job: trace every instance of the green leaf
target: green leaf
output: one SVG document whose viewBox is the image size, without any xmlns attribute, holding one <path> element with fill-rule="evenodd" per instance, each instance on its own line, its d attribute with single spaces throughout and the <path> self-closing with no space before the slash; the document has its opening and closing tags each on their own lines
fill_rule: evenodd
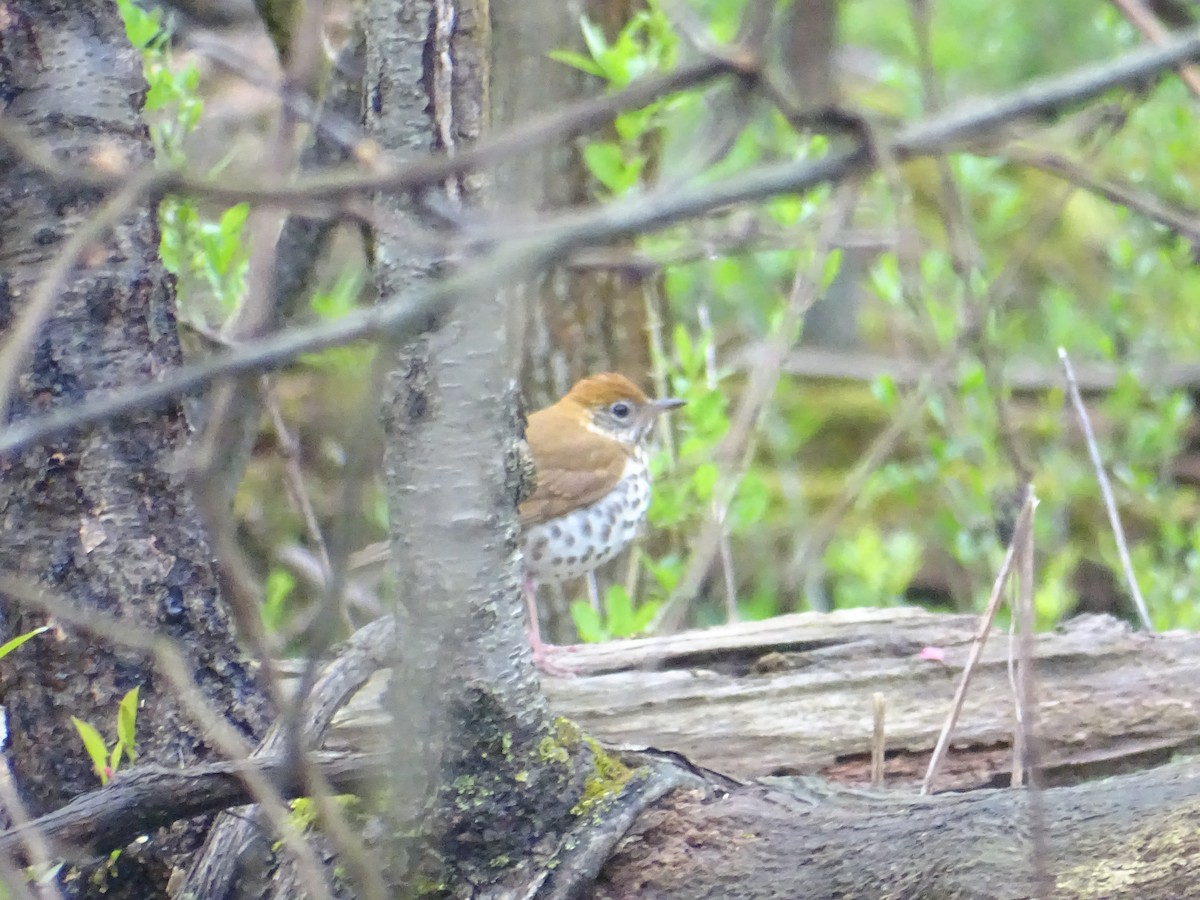
<svg viewBox="0 0 1200 900">
<path fill-rule="evenodd" d="M 83 742 L 94 769 L 102 784 L 107 784 L 108 776 L 106 769 L 108 758 L 108 750 L 104 739 L 94 726 L 72 715 L 72 720 Z"/>
<path fill-rule="evenodd" d="M 619 195 L 627 192 L 636 186 L 645 163 L 645 158 L 637 155 L 628 157 L 620 146 L 612 142 L 596 142 L 584 147 L 584 160 L 593 176 L 611 192 Z"/>
<path fill-rule="evenodd" d="M 843 257 L 843 252 L 841 248 L 833 248 L 825 258 L 820 285 L 822 291 L 828 290 L 840 270 Z"/>
<path fill-rule="evenodd" d="M 261 614 L 264 625 L 271 632 L 278 632 L 286 619 L 286 603 L 295 587 L 295 577 L 285 569 L 273 568 L 267 576 L 264 601 L 261 608 Z"/>
<path fill-rule="evenodd" d="M 702 364 L 703 360 L 694 351 L 694 346 L 685 326 L 681 323 L 677 323 L 673 331 L 673 343 L 680 366 L 684 373 L 690 378 L 694 378 L 698 372 L 697 359 Z"/>
<path fill-rule="evenodd" d="M 627 111 L 617 116 L 613 121 L 614 130 L 623 143 L 628 146 L 634 146 L 652 129 L 658 109 L 654 106 Z"/>
<path fill-rule="evenodd" d="M 770 490 L 761 475 L 752 470 L 747 472 L 738 488 L 738 492 L 730 506 L 729 517 L 733 531 L 741 532 L 760 523 L 765 519 L 770 503 Z"/>
<path fill-rule="evenodd" d="M 886 374 L 880 374 L 871 383 L 871 391 L 877 400 L 890 409 L 894 409 L 899 403 L 899 392 L 893 376 Z"/>
<path fill-rule="evenodd" d="M 548 54 L 551 59 L 594 76 L 603 77 L 605 72 L 594 60 L 577 52 L 569 50 L 553 50 Z"/>
<path fill-rule="evenodd" d="M 627 636 L 636 636 L 645 632 L 651 625 L 662 606 L 662 601 L 649 601 L 641 603 L 634 614 L 631 630 Z"/>
<path fill-rule="evenodd" d="M 694 472 L 692 478 L 692 484 L 698 498 L 703 501 L 711 500 L 720 475 L 717 465 L 711 462 L 706 462 L 699 465 Z"/>
<path fill-rule="evenodd" d="M 219 229 L 222 235 L 229 237 L 241 238 L 243 229 L 247 221 L 250 210 L 250 203 L 242 202 L 228 208 L 221 216 L 219 220 Z"/>
<path fill-rule="evenodd" d="M 614 584 L 607 589 L 605 596 L 604 605 L 608 621 L 608 632 L 614 637 L 628 637 L 633 623 L 633 612 L 632 601 L 628 593 L 622 585 Z"/>
<path fill-rule="evenodd" d="M 625 163 L 621 148 L 613 142 L 595 142 L 587 145 L 584 150 L 584 160 L 591 174 L 606 187 L 615 191 L 614 185 L 618 185 L 624 182 L 624 173 Z"/>
<path fill-rule="evenodd" d="M 641 557 L 644 564 L 654 578 L 659 587 L 663 592 L 668 594 L 675 589 L 682 577 L 684 569 L 684 561 L 678 555 L 670 554 L 656 560 L 643 553 Z"/>
<path fill-rule="evenodd" d="M 160 31 L 159 12 L 156 8 L 152 13 L 144 10 L 132 0 L 116 0 L 118 11 L 123 20 L 128 40 L 139 49 L 146 49 L 154 40 Z"/>
<path fill-rule="evenodd" d="M 363 271 L 356 268 L 350 268 L 343 272 L 329 290 L 314 294 L 310 302 L 313 311 L 322 318 L 329 319 L 343 318 L 348 315 L 356 308 L 364 280 Z"/>
<path fill-rule="evenodd" d="M 585 16 L 581 16 L 580 25 L 585 44 L 593 59 L 600 65 L 608 50 L 608 41 L 602 29 Z M 605 69 L 601 69 L 599 74 L 606 75 Z"/>
<path fill-rule="evenodd" d="M 44 625 L 16 637 L 8 641 L 0 646 L 0 660 L 29 640 L 37 635 L 49 630 L 50 625 Z"/>
<path fill-rule="evenodd" d="M 122 699 L 119 704 L 117 725 L 118 741 L 124 748 L 125 754 L 131 763 L 136 763 L 135 745 L 136 741 L 136 722 L 139 699 L 139 687 L 135 686 Z"/>
<path fill-rule="evenodd" d="M 575 601 L 570 608 L 571 614 L 581 641 L 585 643 L 597 643 L 602 642 L 608 638 L 597 611 L 586 601 Z"/>
</svg>

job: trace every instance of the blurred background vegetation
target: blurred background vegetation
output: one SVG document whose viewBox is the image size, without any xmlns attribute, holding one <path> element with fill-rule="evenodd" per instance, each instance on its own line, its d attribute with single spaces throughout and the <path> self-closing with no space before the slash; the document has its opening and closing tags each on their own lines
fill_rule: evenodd
<svg viewBox="0 0 1200 900">
<path fill-rule="evenodd" d="M 984 145 L 882 169 L 855 184 L 728 210 L 571 261 L 518 334 L 522 386 L 531 409 L 550 400 L 586 371 L 615 366 L 650 387 L 689 399 L 661 443 L 651 530 L 630 560 L 617 560 L 601 579 L 602 602 L 552 610 L 551 634 L 561 640 L 627 635 L 649 628 L 692 565 L 698 594 L 664 621 L 673 627 L 805 610 L 918 603 L 940 610 L 975 611 L 984 602 L 1004 550 L 996 533 L 1012 515 L 1010 498 L 1028 472 L 1038 493 L 1036 613 L 1043 628 L 1084 610 L 1134 618 L 1094 473 L 1065 393 L 1056 348 L 1065 347 L 1078 370 L 1130 540 L 1135 571 L 1157 628 L 1200 626 L 1200 435 L 1193 402 L 1200 383 L 1200 130 L 1196 96 L 1174 75 L 1135 91 L 1121 91 L 1058 118 L 1022 120 Z M 825 84 L 819 59 L 799 105 L 851 111 L 883 134 L 922 116 L 1126 51 L 1145 41 L 1122 4 L 1085 0 L 980 4 L 971 0 L 856 0 L 835 5 L 795 0 L 802 15 L 838 13 Z M 283 646 L 300 636 L 321 578 L 300 494 L 308 493 L 321 529 L 346 527 L 365 542 L 387 536 L 382 493 L 372 487 L 362 509 L 342 509 L 338 482 L 348 471 L 346 432 L 371 359 L 368 348 L 345 348 L 312 358 L 275 381 L 279 416 L 267 415 L 234 507 L 244 548 L 264 586 L 264 618 Z M 619 118 L 611 129 L 568 145 L 555 204 L 580 203 L 687 181 L 722 179 L 769 161 L 819 158 L 834 142 L 731 90 L 685 92 Z M 276 98 L 184 40 L 171 46 L 127 4 L 131 36 L 146 52 L 159 148 L 207 171 L 270 165 L 256 137 L 278 113 Z M 697 43 L 734 41 L 744 18 L 739 0 L 629 3 L 595 2 L 537 59 L 582 96 L 619 88 L 640 75 L 672 67 Z M 247 208 L 207 209 L 175 197 L 163 204 L 163 254 L 180 279 L 180 310 L 198 354 L 213 344 L 245 289 Z M 334 243 L 306 317 L 336 316 L 368 299 L 359 236 L 349 229 Z M 350 620 L 371 618 L 403 584 L 363 566 L 352 568 Z M 272 42 L 264 29 L 242 27 L 219 38 L 277 79 Z M 1167 27 L 1190 23 L 1193 5 L 1160 3 L 1150 9 Z M 715 519 L 720 539 L 710 559 L 695 561 L 696 537 Z M 330 20 L 333 40 L 345 32 L 355 10 L 338 7 Z"/>
</svg>

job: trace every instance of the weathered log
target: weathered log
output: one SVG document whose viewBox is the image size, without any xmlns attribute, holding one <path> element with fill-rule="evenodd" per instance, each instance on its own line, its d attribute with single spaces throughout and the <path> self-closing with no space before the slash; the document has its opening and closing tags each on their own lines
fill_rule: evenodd
<svg viewBox="0 0 1200 900">
<path fill-rule="evenodd" d="M 936 738 L 976 623 L 973 617 L 935 615 L 917 610 L 858 610 L 821 616 L 807 615 L 575 651 L 576 664 L 606 669 L 635 665 L 655 668 L 546 682 L 556 707 L 614 742 L 651 744 L 687 755 L 660 754 L 651 768 L 691 770 L 681 788 L 661 797 L 633 823 L 591 889 L 590 897 L 909 898 L 1139 897 L 1146 900 L 1194 896 L 1200 877 L 1200 764 L 1194 760 L 1115 778 L 1084 780 L 1196 747 L 1200 731 L 1194 688 L 1200 636 L 1188 634 L 1144 635 L 1106 617 L 1085 618 L 1037 639 L 1039 730 L 1051 780 L 1078 783 L 1036 791 L 1007 788 L 919 797 L 913 789 L 867 792 L 811 777 L 769 777 L 747 785 L 692 767 L 696 763 L 743 774 L 813 772 L 854 781 L 864 776 L 873 693 L 890 698 L 890 784 L 912 782 Z M 202 794 L 205 809 L 220 785 L 223 804 L 247 801 L 229 767 L 214 766 L 183 773 L 149 773 L 139 782 L 114 785 L 36 823 L 68 843 L 117 845 L 144 812 Z M 1006 780 L 1012 707 L 1003 634 L 983 654 L 961 721 L 950 781 L 961 786 Z M 569 847 L 587 846 L 590 835 L 622 834 L 637 808 L 614 800 L 581 817 Z M 345 717 L 340 738 L 370 743 L 377 717 L 368 691 Z M 352 788 L 378 760 L 361 756 L 363 771 L 331 758 L 338 782 Z M 921 658 L 926 646 L 942 648 L 945 664 Z M 284 772 L 270 773 L 284 791 L 297 791 Z"/>
<path fill-rule="evenodd" d="M 662 797 L 626 832 L 589 895 L 596 898 L 659 897 L 684 898 L 916 898 L 1137 897 L 1147 900 L 1194 897 L 1200 869 L 1200 763 L 1193 761 L 1148 772 L 1035 793 L 1020 789 L 990 790 L 921 798 L 909 792 L 877 793 L 834 787 L 819 779 L 787 778 L 736 787 L 713 777 L 707 790 L 684 788 Z M 147 767 L 77 800 L 33 824 L 55 843 L 97 852 L 123 845 L 144 828 L 223 805 L 239 805 L 249 798 L 236 772 L 241 764 L 214 764 L 179 772 Z M 339 789 L 355 789 L 379 774 L 384 754 L 349 758 L 330 756 L 318 764 Z M 635 809 L 616 803 L 598 808 L 582 819 L 574 845 L 584 845 L 592 832 L 603 838 L 607 829 L 629 829 Z M 301 790 L 280 760 L 252 762 L 290 796 Z M 23 834 L 0 834 L 3 853 L 17 851 Z M 546 888 L 546 896 L 574 896 Z"/>
<path fill-rule="evenodd" d="M 1192 762 L 1119 778 L 1047 790 L 1035 796 L 1025 789 L 989 790 L 921 798 L 911 793 L 874 795 L 858 790 L 781 792 L 775 786 L 746 788 L 714 803 L 679 791 L 647 811 L 620 844 L 589 896 L 609 900 L 634 897 L 697 900 L 704 898 L 804 898 L 808 900 L 950 900 L 1023 900 L 1030 897 L 1174 900 L 1200 895 L 1200 764 Z M 1030 812 L 1040 804 L 1045 827 L 1040 828 Z"/>
<path fill-rule="evenodd" d="M 868 782 L 873 694 L 882 693 L 886 703 L 887 785 L 910 785 L 921 778 L 942 725 L 978 621 L 974 616 L 937 614 L 906 608 L 849 610 L 827 614 L 807 613 L 662 637 L 582 647 L 570 655 L 571 663 L 602 675 L 542 681 L 553 707 L 601 739 L 615 744 L 652 746 L 681 753 L 694 763 L 738 777 L 819 774 L 843 783 Z M 1187 633 L 1147 635 L 1109 617 L 1084 616 L 1036 639 L 1035 652 L 1039 702 L 1037 716 L 1046 782 L 1067 783 L 1143 768 L 1200 747 L 1200 635 Z M 1009 638 L 993 633 L 973 679 L 937 789 L 964 789 L 1008 784 L 1011 771 L 1014 705 L 1008 670 Z M 370 685 L 335 724 L 337 746 L 369 744 L 381 721 Z M 944 663 L 920 658 L 926 646 L 944 649 Z"/>
</svg>

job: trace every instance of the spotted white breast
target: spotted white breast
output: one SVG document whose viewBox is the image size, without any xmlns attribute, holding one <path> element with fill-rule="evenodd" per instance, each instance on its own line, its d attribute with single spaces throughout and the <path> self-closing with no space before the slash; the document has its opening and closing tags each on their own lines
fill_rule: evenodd
<svg viewBox="0 0 1200 900">
<path fill-rule="evenodd" d="M 594 503 L 552 520 L 532 526 L 525 533 L 523 546 L 526 569 L 541 583 L 561 583 L 581 576 L 614 558 L 634 539 L 650 504 L 650 484 L 644 453 L 638 452 L 627 461 L 621 478 L 610 492 Z"/>
</svg>

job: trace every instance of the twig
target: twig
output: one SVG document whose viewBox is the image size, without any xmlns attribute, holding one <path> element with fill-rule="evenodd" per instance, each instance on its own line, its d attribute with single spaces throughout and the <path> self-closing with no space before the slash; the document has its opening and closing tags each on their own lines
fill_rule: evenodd
<svg viewBox="0 0 1200 900">
<path fill-rule="evenodd" d="M 718 485 L 712 501 L 711 514 L 713 520 L 721 524 L 718 552 L 724 578 L 726 621 L 734 624 L 738 619 L 735 573 L 733 567 L 733 559 L 728 531 L 724 527 L 730 502 L 742 477 L 745 467 L 744 463 L 728 484 Z M 714 331 L 707 303 L 700 303 L 697 313 L 701 329 L 708 336 L 705 342 L 705 375 L 706 387 L 711 391 L 716 391 L 718 386 Z M 745 449 L 741 455 L 745 463 L 750 442 L 747 438 Z"/>
<path fill-rule="evenodd" d="M 97 855 L 121 848 L 138 835 L 176 821 L 253 802 L 256 797 L 246 789 L 246 773 L 253 772 L 287 798 L 302 796 L 307 786 L 279 755 L 249 760 L 225 761 L 176 769 L 150 765 L 135 767 L 119 772 L 107 786 L 76 796 L 66 805 L 20 827 L 0 832 L 0 855 L 16 852 L 32 831 L 44 835 L 64 856 Z M 342 792 L 361 791 L 386 774 L 386 755 L 383 751 L 372 753 L 315 753 L 314 765 Z"/>
<path fill-rule="evenodd" d="M 309 548 L 293 543 L 274 548 L 275 559 L 305 582 L 309 589 L 316 591 L 324 591 L 329 583 L 326 566 Z M 383 607 L 374 589 L 365 582 L 369 579 L 378 580 L 375 572 L 358 573 L 363 577 L 347 578 L 345 593 L 345 601 L 360 613 L 360 621 L 374 620 L 384 614 Z M 386 541 L 363 548 L 372 554 L 379 545 L 391 551 Z M 348 576 L 355 567 L 352 562 L 348 567 Z M 375 564 L 369 567 L 375 569 L 382 567 Z M 302 632 L 301 628 L 295 630 L 296 635 Z M 387 561 L 385 555 L 378 562 Z"/>
<path fill-rule="evenodd" d="M 883 693 L 877 692 L 872 695 L 873 726 L 871 748 L 871 786 L 877 789 L 883 786 L 885 771 L 886 736 L 885 727 L 886 701 Z"/>
<path fill-rule="evenodd" d="M 24 879 L 7 880 L 9 858 L 18 850 L 23 851 L 25 860 L 38 873 L 46 872 L 52 864 L 53 855 L 49 845 L 48 836 L 40 825 L 31 819 L 16 787 L 7 758 L 0 758 L 0 809 L 20 836 L 9 846 L 0 846 L 0 888 L 24 890 Z M 41 886 L 40 893 L 47 898 L 62 898 L 56 881 L 51 879 Z M 22 897 L 32 896 L 25 892 Z"/>
<path fill-rule="evenodd" d="M 346 462 L 338 496 L 340 514 L 335 521 L 343 526 L 331 530 L 327 543 L 327 584 L 318 601 L 317 614 L 306 631 L 307 657 L 294 698 L 282 707 L 280 730 L 285 736 L 285 752 L 299 771 L 303 771 L 309 794 L 317 804 L 323 826 L 340 852 L 343 862 L 352 873 L 365 900 L 383 900 L 387 893 L 377 866 L 367 855 L 324 779 L 310 763 L 307 751 L 312 739 L 306 716 L 311 691 L 316 688 L 322 658 L 336 638 L 339 623 L 352 627 L 342 602 L 346 592 L 348 559 L 352 542 L 348 525 L 354 511 L 361 508 L 361 487 L 369 478 L 370 443 L 374 439 L 371 425 L 378 413 L 374 403 L 360 402 L 346 445 Z M 388 367 L 389 354 L 380 351 L 373 360 L 367 380 L 367 397 L 379 397 Z"/>
<path fill-rule="evenodd" d="M 445 179 L 500 161 L 546 143 L 563 140 L 609 124 L 618 113 L 650 104 L 661 97 L 701 85 L 754 62 L 729 49 L 725 58 L 708 55 L 682 65 L 672 72 L 634 82 L 622 91 L 588 99 L 534 118 L 516 127 L 481 140 L 452 157 L 428 157 L 397 166 L 378 160 L 379 150 L 371 141 L 365 141 L 358 149 L 359 160 L 367 164 L 367 173 L 355 173 L 341 167 L 295 180 L 268 176 L 261 172 L 243 182 L 230 179 L 196 178 L 179 171 L 154 173 L 159 192 L 197 196 L 220 202 L 285 203 L 333 200 L 385 191 L 398 193 L 438 186 Z M 0 143 L 60 182 L 110 190 L 119 188 L 125 179 L 103 171 L 59 164 L 48 146 L 8 119 L 0 127 Z"/>
<path fill-rule="evenodd" d="M 1004 384 L 994 352 L 981 325 L 986 319 L 990 307 L 994 309 L 1005 295 L 1001 286 L 1019 270 L 1020 262 L 1010 261 L 990 290 L 980 291 L 973 275 L 979 273 L 984 263 L 984 257 L 971 224 L 971 217 L 964 193 L 946 155 L 941 153 L 934 158 L 938 174 L 941 212 L 945 222 L 951 257 L 965 297 L 960 328 L 963 350 L 974 353 L 982 368 L 995 411 L 1000 444 L 1019 481 L 1028 481 L 1030 472 L 1005 398 Z M 933 60 L 932 43 L 932 13 L 930 0 L 911 0 L 913 27 L 916 38 L 918 64 L 926 113 L 936 112 L 944 103 Z M 1044 217 L 1046 227 L 1058 219 L 1062 205 L 1055 205 Z M 950 406 L 961 414 L 961 406 Z M 1069 193 L 1061 200 L 1064 205 Z"/>
<path fill-rule="evenodd" d="M 1020 650 L 1017 644 L 1017 608 L 1020 598 L 1016 590 L 1010 590 L 1010 608 L 1013 612 L 1008 631 L 1008 652 L 1006 662 L 1006 668 L 1013 701 L 1014 717 L 1010 787 L 1023 787 L 1026 758 L 1025 731 L 1023 723 L 1023 706 L 1021 702 L 1021 690 L 1016 662 Z M 1015 587 L 1017 582 L 1010 580 L 1010 587 Z"/>
<path fill-rule="evenodd" d="M 336 659 L 327 666 L 309 695 L 303 713 L 303 734 L 311 744 L 319 744 L 334 715 L 371 675 L 393 658 L 396 636 L 395 621 L 389 616 L 374 621 L 360 629 L 345 643 Z M 237 864 L 237 855 L 259 827 L 260 812 L 249 816 L 237 817 L 227 814 L 219 818 L 210 830 L 204 847 L 194 859 L 180 896 L 187 896 L 186 889 L 195 897 L 227 897 Z M 275 725 L 253 753 L 254 758 L 266 758 L 289 751 L 290 736 L 285 721 Z M 325 791 L 325 779 L 310 766 L 305 773 L 306 785 L 318 784 Z M 290 768 L 296 769 L 293 759 Z"/>
<path fill-rule="evenodd" d="M 1051 885 L 1046 868 L 1046 833 L 1045 812 L 1040 780 L 1040 747 L 1037 731 L 1037 700 L 1034 676 L 1034 531 L 1031 518 L 1039 502 L 1030 485 L 1026 500 L 1030 513 L 1028 525 L 1021 534 L 1014 534 L 1014 543 L 1019 549 L 1019 597 L 1015 617 L 1018 623 L 1018 712 L 1018 725 L 1024 754 L 1018 768 L 1028 775 L 1029 827 L 1033 876 L 1040 896 L 1047 896 Z"/>
<path fill-rule="evenodd" d="M 838 194 L 831 210 L 823 222 L 814 267 L 796 266 L 790 293 L 779 322 L 748 376 L 748 384 L 732 417 L 729 428 L 713 455 L 720 467 L 735 470 L 719 490 L 731 497 L 746 469 L 751 437 L 778 384 L 783 366 L 805 314 L 815 300 L 821 287 L 820 273 L 834 250 L 837 238 L 849 225 L 858 200 L 858 185 L 846 185 Z M 693 543 L 689 564 L 676 588 L 657 614 L 651 626 L 652 632 L 675 629 L 686 615 L 688 605 L 699 589 L 721 547 L 725 532 L 724 519 L 727 504 L 715 504 Z"/>
<path fill-rule="evenodd" d="M 162 173 L 157 189 L 166 193 L 186 193 L 214 200 L 285 203 L 316 200 L 335 200 L 355 194 L 411 191 L 436 185 L 450 175 L 469 171 L 541 144 L 605 125 L 619 112 L 647 104 L 668 94 L 694 87 L 723 74 L 745 72 L 756 62 L 735 48 L 727 48 L 723 57 L 707 56 L 663 76 L 639 81 L 619 93 L 584 101 L 483 141 L 451 158 L 428 158 L 397 167 L 380 166 L 365 174 L 347 174 L 343 169 L 291 181 L 256 174 L 254 181 L 194 179 L 179 173 Z M 902 130 L 893 142 L 894 152 L 901 158 L 933 154 L 1019 117 L 1047 113 L 1085 101 L 1120 85 L 1135 84 L 1200 55 L 1200 27 L 1162 45 L 1142 47 L 1110 61 L 1089 65 L 1059 76 L 1035 82 L 996 98 L 976 98 Z M 107 173 L 56 164 L 51 154 L 25 130 L 6 120 L 0 128 L 0 142 L 34 165 L 64 181 L 110 190 L 125 180 Z M 804 188 L 796 173 L 811 168 L 803 163 L 764 168 L 736 180 L 739 196 L 730 196 L 716 185 L 702 186 L 718 198 L 705 209 Z M 809 185 L 839 177 L 851 168 L 868 163 L 861 148 L 826 158 L 835 164 Z"/>
<path fill-rule="evenodd" d="M 285 481 L 289 492 L 300 513 L 304 526 L 321 566 L 320 580 L 324 585 L 329 583 L 331 565 L 325 538 L 300 465 L 300 451 L 299 440 L 290 431 L 282 413 L 273 381 L 265 376 L 260 382 L 261 395 L 271 423 L 284 467 Z"/>
<path fill-rule="evenodd" d="M 394 340 L 415 336 L 459 299 L 545 266 L 580 248 L 640 231 L 656 229 L 714 209 L 784 193 L 799 192 L 871 166 L 871 155 L 864 145 L 856 145 L 819 159 L 765 166 L 728 181 L 654 193 L 572 215 L 551 217 L 540 236 L 499 249 L 473 269 L 382 305 L 335 320 L 283 332 L 203 363 L 183 369 L 152 385 L 90 397 L 81 404 L 12 424 L 0 438 L 0 453 L 12 452 L 68 430 L 114 418 L 132 410 L 152 407 L 181 394 L 190 393 L 223 376 L 281 368 L 300 355 L 364 338 L 386 336 Z M 1049 112 L 1083 101 L 1119 85 L 1139 82 L 1185 59 L 1200 56 L 1200 28 L 1167 45 L 1136 50 L 1108 63 L 1086 67 L 1056 78 L 1037 82 L 997 98 L 981 98 L 902 129 L 889 144 L 897 161 L 943 151 L 950 145 L 977 136 L 1019 116 Z M 449 173 L 471 168 L 478 162 L 470 150 L 451 159 L 417 163 L 389 176 L 339 177 L 334 184 L 302 180 L 282 187 L 245 185 L 206 190 L 204 184 L 167 179 L 159 185 L 163 190 L 182 191 L 223 199 L 287 202 L 302 197 L 311 199 L 369 190 L 406 190 L 438 181 Z M 24 145 L 17 139 L 0 127 L 0 143 Z M 685 81 L 672 89 L 693 86 Z"/>
<path fill-rule="evenodd" d="M 944 383 L 958 359 L 959 349 L 953 345 L 924 368 L 925 375 L 903 402 L 887 426 L 872 443 L 843 482 L 842 487 L 835 499 L 827 505 L 811 528 L 805 540 L 797 547 L 788 564 L 788 570 L 792 573 L 806 574 L 824 552 L 844 515 L 860 496 L 867 481 L 907 431 L 918 419 L 923 412 L 926 401 L 937 385 Z"/>
<path fill-rule="evenodd" d="M 1043 149 L 1021 142 L 999 148 L 994 154 L 1064 180 L 1083 190 L 1101 197 L 1172 231 L 1194 244 L 1200 242 L 1200 212 L 1174 204 L 1122 181 L 1102 178 L 1057 150 Z"/>
<path fill-rule="evenodd" d="M 1060 346 L 1057 351 L 1068 383 L 1068 392 L 1080 423 L 1101 491 L 1115 540 L 1124 575 L 1141 622 L 1146 631 L 1151 632 L 1155 630 L 1132 567 L 1125 536 L 1111 487 L 1087 412 L 1082 399 L 1072 366 L 1065 348 Z"/>
<path fill-rule="evenodd" d="M 1162 24 L 1151 9 L 1140 0 L 1111 0 L 1122 13 L 1151 43 L 1160 45 L 1170 39 L 1170 33 Z M 1193 65 L 1180 65 L 1177 69 L 1180 78 L 1194 96 L 1200 98 L 1200 71 Z"/>
<path fill-rule="evenodd" d="M 1032 530 L 1033 500 L 1032 488 L 1027 485 L 1024 502 L 1014 528 L 1014 533 L 994 582 L 991 594 L 968 653 L 962 674 L 944 724 L 932 754 L 921 789 L 921 794 L 928 794 L 948 748 L 952 733 L 963 705 L 970 680 L 979 660 L 1003 596 L 1003 590 L 1011 575 L 1016 554 L 1016 549 L 1024 538 L 1025 532 Z"/>
</svg>

